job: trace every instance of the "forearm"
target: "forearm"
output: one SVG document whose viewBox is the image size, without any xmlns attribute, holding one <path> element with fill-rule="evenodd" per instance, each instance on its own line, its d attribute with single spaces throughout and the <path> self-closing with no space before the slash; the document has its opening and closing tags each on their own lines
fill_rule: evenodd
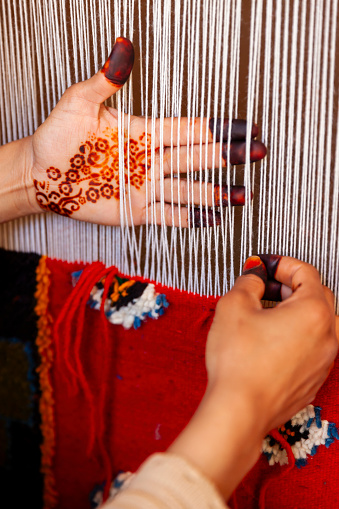
<svg viewBox="0 0 339 509">
<path fill-rule="evenodd" d="M 0 147 L 0 223 L 4 222 L 37 212 L 40 212 L 35 202 L 34 182 L 30 178 L 30 169 L 32 166 L 32 147 L 31 143 L 32 137 L 30 136 L 17 141 L 12 142 Z"/>
<path fill-rule="evenodd" d="M 203 473 L 219 490 L 223 497 L 227 501 L 236 487 L 258 459 L 264 431 L 261 429 L 259 420 L 255 418 L 255 410 L 252 405 L 232 394 L 228 395 L 211 394 L 207 393 L 196 413 L 188 425 L 171 446 L 169 452 L 183 457 Z"/>
</svg>

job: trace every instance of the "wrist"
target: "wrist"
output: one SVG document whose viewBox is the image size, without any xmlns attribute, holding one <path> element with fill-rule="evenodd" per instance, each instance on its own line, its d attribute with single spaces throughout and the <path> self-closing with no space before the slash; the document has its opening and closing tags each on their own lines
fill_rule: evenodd
<svg viewBox="0 0 339 509">
<path fill-rule="evenodd" d="M 262 440 L 265 433 L 257 417 L 255 406 L 239 395 L 230 392 L 208 389 L 196 413 L 185 429 L 170 447 L 168 452 L 181 456 L 197 468 L 208 478 L 213 482 L 223 496 L 226 501 L 243 478 L 256 462 L 260 454 Z"/>
<path fill-rule="evenodd" d="M 32 136 L 6 144 L 0 148 L 0 222 L 4 222 L 41 211 L 36 203 L 34 186 L 32 176 L 33 155 L 32 142 Z"/>
</svg>

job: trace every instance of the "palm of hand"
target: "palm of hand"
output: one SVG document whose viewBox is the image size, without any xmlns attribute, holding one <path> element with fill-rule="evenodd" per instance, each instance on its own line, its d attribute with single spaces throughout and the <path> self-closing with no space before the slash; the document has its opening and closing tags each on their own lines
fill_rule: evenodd
<svg viewBox="0 0 339 509">
<path fill-rule="evenodd" d="M 103 224 L 114 225 L 120 224 L 120 209 L 121 183 L 122 181 L 131 199 L 134 224 L 141 224 L 144 220 L 146 205 L 146 180 L 147 172 L 150 167 L 150 135 L 145 133 L 145 119 L 131 116 L 130 129 L 125 129 L 123 145 L 119 151 L 118 120 L 116 110 L 92 103 L 67 91 L 46 121 L 37 131 L 33 138 L 34 161 L 32 176 L 36 192 L 36 199 L 41 208 L 69 217 L 73 217 L 90 222 L 95 215 L 95 221 Z"/>
<path fill-rule="evenodd" d="M 32 136 L 33 162 L 29 180 L 34 186 L 35 197 L 39 208 L 84 221 L 110 225 L 121 225 L 120 212 L 124 210 L 125 224 L 145 224 L 150 217 L 153 223 L 181 226 L 204 226 L 221 223 L 221 213 L 204 207 L 235 205 L 245 205 L 245 186 L 222 186 L 206 182 L 191 182 L 184 178 L 165 178 L 190 171 L 201 171 L 203 162 L 207 168 L 213 169 L 226 164 L 243 164 L 246 159 L 246 121 L 233 120 L 228 141 L 229 124 L 226 119 L 222 125 L 219 119 L 158 119 L 155 124 L 140 117 L 130 117 L 128 125 L 124 122 L 124 137 L 118 134 L 118 112 L 112 108 L 104 106 L 103 102 L 120 89 L 131 71 L 134 57 L 132 44 L 125 39 L 119 38 L 102 70 L 86 81 L 74 85 L 68 89 L 47 119 Z M 250 158 L 253 163 L 266 155 L 266 147 L 254 138 L 258 135 L 258 127 L 253 124 L 251 132 Z M 125 203 L 120 202 L 124 193 L 127 199 Z M 185 206 L 193 201 L 194 209 Z M 155 138 L 151 140 L 150 131 Z"/>
</svg>

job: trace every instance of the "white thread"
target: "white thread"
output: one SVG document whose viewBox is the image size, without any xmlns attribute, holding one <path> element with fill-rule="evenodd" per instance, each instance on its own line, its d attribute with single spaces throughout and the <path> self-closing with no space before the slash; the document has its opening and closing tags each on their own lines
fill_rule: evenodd
<svg viewBox="0 0 339 509">
<path fill-rule="evenodd" d="M 121 194 L 120 212 L 123 225 L 132 217 L 132 227 L 99 227 L 48 215 L 14 221 L 0 227 L 0 245 L 8 249 L 37 252 L 65 259 L 91 261 L 99 259 L 131 274 L 145 275 L 169 285 L 205 295 L 222 294 L 231 287 L 238 272 L 234 262 L 240 253 L 240 266 L 247 254 L 256 250 L 297 256 L 319 267 L 324 282 L 338 293 L 338 217 L 339 202 L 338 107 L 335 96 L 338 85 L 338 69 L 335 65 L 336 55 L 338 0 L 285 0 L 252 1 L 252 14 L 248 18 L 241 0 L 125 0 L 45 0 L 13 2 L 5 0 L 0 7 L 0 102 L 1 142 L 5 143 L 32 133 L 51 111 L 67 86 L 88 77 L 98 70 L 107 57 L 116 36 L 123 35 L 132 38 L 140 53 L 140 64 L 136 63 L 133 77 L 119 94 L 107 102 L 117 107 L 120 135 L 124 127 L 129 133 L 129 120 L 140 95 L 140 113 L 150 119 L 145 130 L 153 139 L 150 147 L 151 169 L 146 171 L 151 184 L 146 194 L 146 226 L 137 229 L 132 214 L 130 183 Z M 242 173 L 227 165 L 226 172 L 222 171 L 222 151 L 213 152 L 212 165 L 220 169 L 212 172 L 202 154 L 208 131 L 201 128 L 199 140 L 193 140 L 194 130 L 192 123 L 183 128 L 180 115 L 192 122 L 207 117 L 236 118 L 239 104 L 247 117 L 249 137 L 252 119 L 257 122 L 269 151 L 266 160 L 255 165 L 249 163 L 249 147 L 244 173 L 247 203 L 242 212 L 220 205 L 221 225 L 217 226 L 215 220 L 218 209 L 212 206 L 213 227 L 184 229 L 186 208 L 181 186 L 184 177 L 173 170 L 179 166 L 181 139 L 187 134 L 188 147 L 186 168 L 188 185 L 188 210 L 192 211 L 207 198 L 207 184 L 233 185 Z M 154 142 L 156 133 L 162 143 L 165 133 L 160 126 L 167 115 L 172 117 L 172 134 L 168 149 L 172 154 L 168 177 L 162 176 L 165 163 L 161 150 L 159 158 Z M 246 96 L 239 97 L 241 68 L 244 64 L 248 67 Z M 196 172 L 193 165 L 194 141 L 200 152 L 200 170 Z M 124 178 L 123 140 L 120 136 L 120 181 Z M 160 188 L 155 185 L 155 164 L 159 164 Z M 171 200 L 165 199 L 165 184 L 171 189 Z M 248 203 L 253 184 L 254 204 Z M 166 222 L 178 222 L 179 227 L 165 226 Z M 241 50 L 248 46 L 249 61 Z M 241 231 L 234 226 L 241 217 Z M 151 225 L 156 218 L 160 226 Z M 140 72 L 140 83 L 135 83 Z"/>
</svg>

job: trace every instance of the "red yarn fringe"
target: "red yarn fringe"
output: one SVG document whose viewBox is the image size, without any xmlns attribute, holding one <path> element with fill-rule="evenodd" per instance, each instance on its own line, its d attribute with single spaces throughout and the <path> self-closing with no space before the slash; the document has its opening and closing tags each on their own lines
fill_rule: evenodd
<svg viewBox="0 0 339 509">
<path fill-rule="evenodd" d="M 103 339 L 102 352 L 108 351 L 110 339 L 108 320 L 105 314 L 105 302 L 108 296 L 109 288 L 117 272 L 116 267 L 106 268 L 102 263 L 98 262 L 92 264 L 84 269 L 78 282 L 69 296 L 55 324 L 55 337 L 60 349 L 61 337 L 63 345 L 62 349 L 65 363 L 69 371 L 70 383 L 70 389 L 77 392 L 80 387 L 83 391 L 89 406 L 90 420 L 90 436 L 87 451 L 88 456 L 92 453 L 96 442 L 104 463 L 106 472 L 106 481 L 104 493 L 104 501 L 108 498 L 110 485 L 112 478 L 112 470 L 111 459 L 104 443 L 105 422 L 104 414 L 107 391 L 107 382 L 109 371 L 108 357 L 104 355 L 101 373 L 102 379 L 100 386 L 100 393 L 96 403 L 86 378 L 81 362 L 80 353 L 86 308 L 91 292 L 96 283 L 104 278 L 104 287 L 100 312 L 101 312 L 103 332 L 98 336 Z"/>
</svg>

